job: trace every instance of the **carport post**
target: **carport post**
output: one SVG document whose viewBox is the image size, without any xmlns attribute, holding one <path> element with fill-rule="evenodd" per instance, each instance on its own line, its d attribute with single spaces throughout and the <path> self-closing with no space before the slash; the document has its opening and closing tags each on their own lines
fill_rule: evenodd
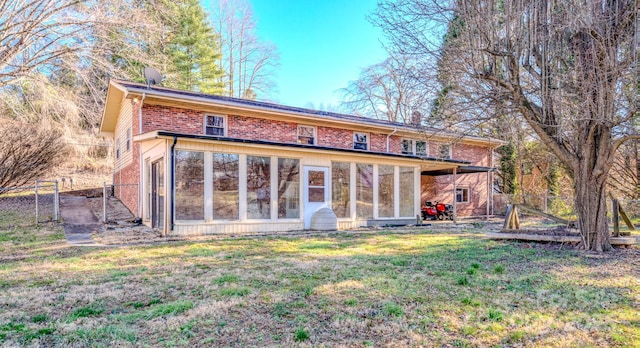
<svg viewBox="0 0 640 348">
<path fill-rule="evenodd" d="M 457 189 L 456 185 L 457 179 L 457 167 L 454 167 L 453 170 L 453 224 L 457 223 L 457 204 L 456 206 L 457 197 L 456 192 L 457 194 Z"/>
<path fill-rule="evenodd" d="M 487 172 L 487 187 L 486 206 L 486 218 L 487 222 L 489 220 L 490 212 L 490 205 L 489 207 L 491 197 L 490 196 L 491 184 L 490 178 L 491 172 L 489 169 Z"/>
<path fill-rule="evenodd" d="M 107 221 L 107 186 L 105 181 L 103 184 L 103 223 L 106 223 Z"/>
</svg>

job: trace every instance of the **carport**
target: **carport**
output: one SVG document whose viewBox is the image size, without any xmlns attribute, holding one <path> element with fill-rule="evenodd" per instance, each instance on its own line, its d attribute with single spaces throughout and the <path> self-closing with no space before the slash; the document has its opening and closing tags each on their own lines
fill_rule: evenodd
<svg viewBox="0 0 640 348">
<path fill-rule="evenodd" d="M 477 166 L 463 165 L 451 168 L 427 170 L 421 171 L 421 176 L 428 176 L 433 177 L 451 175 L 452 177 L 453 187 L 452 194 L 453 198 L 454 224 L 457 220 L 457 203 L 458 199 L 457 194 L 457 186 L 456 186 L 458 175 L 481 173 L 486 173 L 487 186 L 486 199 L 487 197 L 486 206 L 486 218 L 493 214 L 493 192 L 491 182 L 492 184 L 492 172 L 497 169 L 491 167 Z M 421 198 L 421 204 L 423 203 Z"/>
</svg>

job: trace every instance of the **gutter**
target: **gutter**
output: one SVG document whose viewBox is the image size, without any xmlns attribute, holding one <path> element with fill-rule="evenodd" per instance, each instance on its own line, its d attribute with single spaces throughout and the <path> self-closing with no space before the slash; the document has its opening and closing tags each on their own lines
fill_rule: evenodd
<svg viewBox="0 0 640 348">
<path fill-rule="evenodd" d="M 171 175 L 170 190 L 172 195 L 170 201 L 170 210 L 169 210 L 171 218 L 170 221 L 170 231 L 174 231 L 174 225 L 175 220 L 174 216 L 175 186 L 175 147 L 177 143 L 178 138 L 175 134 L 173 137 L 173 143 L 171 147 L 170 153 L 171 169 Z"/>
<path fill-rule="evenodd" d="M 144 168 L 143 167 L 143 155 L 139 145 L 138 144 L 139 150 L 139 166 L 138 171 L 139 169 L 138 206 L 138 217 L 142 219 L 143 211 L 142 207 L 143 203 L 143 178 L 144 180 L 143 172 Z M 137 134 L 142 134 L 142 109 L 145 97 L 146 97 L 146 93 L 143 93 L 141 99 L 139 106 L 139 133 Z M 131 139 L 131 145 L 133 148 L 133 139 Z"/>
<path fill-rule="evenodd" d="M 399 129 L 408 132 L 415 133 L 416 129 L 412 127 L 396 123 L 377 122 L 372 119 L 366 119 L 356 116 L 343 114 L 344 118 L 338 117 L 330 113 L 326 114 L 314 114 L 303 108 L 297 108 L 300 110 L 290 110 L 278 108 L 278 105 L 271 105 L 265 102 L 258 102 L 254 104 L 245 104 L 246 101 L 241 99 L 235 100 L 230 99 L 224 100 L 206 97 L 207 95 L 198 96 L 181 91 L 149 89 L 145 86 L 136 86 L 135 83 L 117 80 L 112 82 L 119 84 L 128 91 L 129 95 L 141 94 L 146 92 L 149 97 L 156 97 L 176 101 L 184 102 L 184 101 L 211 106 L 226 107 L 234 108 L 245 111 L 256 112 L 256 111 L 274 115 L 292 116 L 318 120 L 318 116 L 322 119 L 329 120 L 336 123 L 351 125 L 366 125 L 381 132 L 394 128 L 393 134 Z M 449 133 L 443 130 L 435 129 L 431 129 L 431 136 L 435 139 L 441 138 L 446 139 L 459 138 L 471 143 L 478 142 L 485 144 L 490 143 L 498 139 L 488 138 L 490 139 L 475 136 L 460 134 Z"/>
<path fill-rule="evenodd" d="M 405 155 L 383 152 L 378 152 L 329 147 L 314 145 L 308 145 L 293 143 L 282 143 L 260 140 L 254 140 L 204 135 L 189 134 L 185 134 L 159 130 L 146 133 L 146 137 L 137 137 L 136 141 L 142 141 L 150 139 L 171 139 L 177 137 L 182 139 L 186 139 L 204 142 L 216 141 L 249 145 L 268 146 L 276 146 L 282 148 L 288 148 L 304 150 L 337 152 L 346 153 L 353 155 L 380 156 L 425 161 L 438 162 L 457 165 L 470 165 L 469 161 L 450 159 L 444 159 L 432 157 L 427 157 L 411 155 Z"/>
<path fill-rule="evenodd" d="M 387 135 L 386 142 L 386 148 L 387 152 L 390 152 L 390 136 L 391 136 L 397 132 L 397 127 L 394 127 L 394 129 L 391 133 Z"/>
</svg>

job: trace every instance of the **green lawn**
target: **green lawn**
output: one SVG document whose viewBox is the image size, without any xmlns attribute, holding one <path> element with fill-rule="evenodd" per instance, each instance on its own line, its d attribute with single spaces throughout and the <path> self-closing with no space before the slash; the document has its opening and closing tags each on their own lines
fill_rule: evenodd
<svg viewBox="0 0 640 348">
<path fill-rule="evenodd" d="M 0 345 L 13 346 L 286 346 L 523 346 L 596 347 L 617 346 L 638 347 L 640 343 L 640 249 L 623 249 L 603 256 L 520 243 L 483 240 L 481 226 L 460 232 L 411 231 L 399 230 L 374 233 L 344 233 L 326 236 L 237 239 L 171 243 L 138 247 L 110 248 L 83 248 L 66 246 L 60 228 L 54 225 L 21 226 L 6 215 L 0 224 Z"/>
</svg>

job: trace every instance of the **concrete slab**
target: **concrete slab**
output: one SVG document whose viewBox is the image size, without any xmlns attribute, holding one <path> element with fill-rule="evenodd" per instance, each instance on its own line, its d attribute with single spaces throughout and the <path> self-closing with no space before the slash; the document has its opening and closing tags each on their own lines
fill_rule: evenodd
<svg viewBox="0 0 640 348">
<path fill-rule="evenodd" d="M 69 244 L 81 246 L 99 246 L 100 244 L 95 243 L 91 237 L 91 233 L 104 231 L 104 227 L 92 211 L 87 198 L 83 196 L 60 196 L 60 211 L 63 222 L 63 227 L 66 239 Z"/>
</svg>

